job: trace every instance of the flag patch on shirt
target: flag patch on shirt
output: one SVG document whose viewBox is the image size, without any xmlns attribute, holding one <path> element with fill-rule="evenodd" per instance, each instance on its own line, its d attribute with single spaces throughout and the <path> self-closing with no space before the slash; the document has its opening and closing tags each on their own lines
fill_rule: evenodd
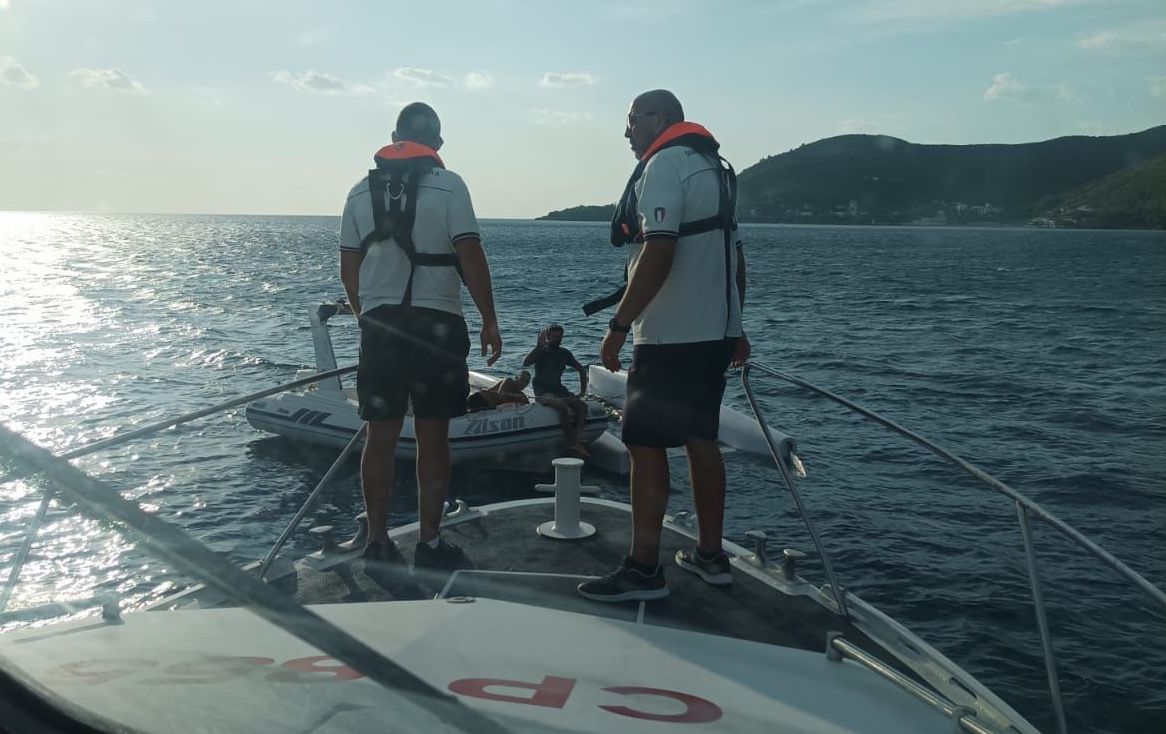
<svg viewBox="0 0 1166 734">
<path fill-rule="evenodd" d="M 664 221 L 666 214 L 666 209 L 663 207 L 657 207 L 654 211 L 654 218 L 655 222 L 660 223 Z"/>
</svg>

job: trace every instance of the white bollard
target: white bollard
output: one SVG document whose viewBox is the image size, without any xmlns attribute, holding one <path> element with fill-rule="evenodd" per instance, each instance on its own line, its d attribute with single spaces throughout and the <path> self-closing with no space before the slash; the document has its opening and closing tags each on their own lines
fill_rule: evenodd
<svg viewBox="0 0 1166 734">
<path fill-rule="evenodd" d="M 555 468 L 555 484 L 538 484 L 534 487 L 539 491 L 555 493 L 555 519 L 541 524 L 537 527 L 537 532 L 544 537 L 560 540 L 575 540 L 589 537 L 597 532 L 594 526 L 580 521 L 580 493 L 598 493 L 600 487 L 581 485 L 581 471 L 584 463 L 582 459 L 570 458 L 559 458 L 552 461 Z"/>
</svg>

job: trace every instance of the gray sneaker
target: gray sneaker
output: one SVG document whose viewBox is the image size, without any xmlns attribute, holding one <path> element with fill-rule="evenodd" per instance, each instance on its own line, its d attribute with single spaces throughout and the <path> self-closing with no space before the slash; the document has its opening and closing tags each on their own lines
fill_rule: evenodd
<svg viewBox="0 0 1166 734">
<path fill-rule="evenodd" d="M 720 551 L 711 558 L 706 558 L 696 549 L 676 551 L 675 560 L 678 567 L 697 575 L 707 583 L 717 586 L 726 586 L 732 583 L 731 567 L 729 561 L 729 557 L 724 551 Z"/>
<path fill-rule="evenodd" d="M 657 565 L 654 574 L 647 574 L 630 566 L 629 559 L 625 557 L 618 568 L 605 576 L 582 583 L 577 588 L 578 593 L 586 599 L 603 602 L 640 601 L 661 599 L 667 597 L 670 592 L 665 580 L 662 566 Z"/>
</svg>

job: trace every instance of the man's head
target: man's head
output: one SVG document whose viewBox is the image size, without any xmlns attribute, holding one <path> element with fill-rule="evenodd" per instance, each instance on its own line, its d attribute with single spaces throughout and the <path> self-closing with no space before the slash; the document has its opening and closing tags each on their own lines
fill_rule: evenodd
<svg viewBox="0 0 1166 734">
<path fill-rule="evenodd" d="M 526 370 L 520 370 L 515 376 L 515 380 L 521 389 L 525 389 L 530 382 L 531 378 L 531 373 Z"/>
<path fill-rule="evenodd" d="M 668 90 L 658 89 L 642 93 L 632 101 L 626 121 L 625 136 L 630 142 L 637 159 L 641 158 L 654 140 L 668 127 L 685 119 L 683 109 L 677 98 Z"/>
<path fill-rule="evenodd" d="M 562 339 L 564 335 L 564 330 L 562 326 L 557 324 L 551 324 L 547 330 L 547 343 L 553 346 L 557 346 L 561 344 Z"/>
<path fill-rule="evenodd" d="M 443 143 L 440 133 L 441 129 L 440 121 L 435 111 L 427 104 L 420 102 L 415 102 L 407 105 L 400 111 L 396 123 L 396 127 L 392 134 L 392 142 L 410 141 L 422 144 L 438 151 Z"/>
</svg>

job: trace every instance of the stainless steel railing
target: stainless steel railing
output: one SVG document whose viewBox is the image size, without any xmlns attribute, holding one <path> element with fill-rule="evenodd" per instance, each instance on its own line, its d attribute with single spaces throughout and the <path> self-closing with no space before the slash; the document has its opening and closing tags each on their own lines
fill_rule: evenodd
<svg viewBox="0 0 1166 734">
<path fill-rule="evenodd" d="M 360 427 L 355 433 L 321 479 L 263 559 L 259 567 L 258 576 L 259 580 L 265 580 L 268 569 L 279 552 L 313 506 L 322 490 L 332 479 L 364 436 L 367 430 L 367 423 L 362 423 Z"/>
<path fill-rule="evenodd" d="M 892 682 L 897 686 L 953 720 L 957 727 L 956 731 L 966 731 L 975 734 L 998 734 L 995 730 L 989 728 L 977 719 L 973 710 L 956 705 L 905 675 L 847 640 L 839 634 L 831 633 L 827 640 L 827 656 L 831 659 L 851 659 Z"/>
<path fill-rule="evenodd" d="M 83 456 L 211 415 L 266 397 L 332 377 L 338 377 L 355 371 L 357 366 L 348 366 L 318 373 L 270 388 L 248 394 L 201 409 L 163 420 L 90 443 L 62 454 L 58 458 L 66 461 Z M 13 560 L 8 579 L 0 593 L 0 614 L 5 610 L 55 493 L 53 487 L 48 487 L 45 491 L 40 505 Z M 16 470 L 0 478 L 0 485 L 25 477 L 27 472 Z"/>
<path fill-rule="evenodd" d="M 457 731 L 494 734 L 509 734 L 510 730 L 486 715 L 462 703 L 457 697 L 435 687 L 357 638 L 300 604 L 293 598 L 241 570 L 228 560 L 158 516 L 145 512 L 138 503 L 124 498 L 114 487 L 85 473 L 0 424 L 0 456 L 9 457 L 32 471 L 43 475 L 89 514 L 115 523 L 121 532 L 136 535 L 144 547 L 175 568 L 196 578 L 272 624 L 339 661 L 360 671 L 387 690 L 404 695 L 405 700 Z"/>
<path fill-rule="evenodd" d="M 781 461 L 765 427 L 767 423 L 754 395 L 748 376 L 754 370 L 785 381 L 831 400 L 901 435 L 962 469 L 980 482 L 1011 499 L 1015 504 L 1025 552 L 1036 619 L 1058 732 L 1066 734 L 1067 729 L 1050 629 L 1045 611 L 1038 564 L 1030 529 L 1029 518 L 1036 517 L 1044 521 L 1135 585 L 1166 610 L 1166 593 L 1111 554 L 1045 508 L 979 468 L 922 436 L 874 412 L 819 386 L 765 365 L 750 362 L 744 366 L 741 379 L 747 398 L 764 435 L 769 443 L 773 458 L 780 471 L 816 546 L 826 571 L 829 583 L 836 599 L 842 596 L 813 524 L 797 490 L 792 477 Z M 838 607 L 845 614 L 842 604 Z"/>
</svg>

